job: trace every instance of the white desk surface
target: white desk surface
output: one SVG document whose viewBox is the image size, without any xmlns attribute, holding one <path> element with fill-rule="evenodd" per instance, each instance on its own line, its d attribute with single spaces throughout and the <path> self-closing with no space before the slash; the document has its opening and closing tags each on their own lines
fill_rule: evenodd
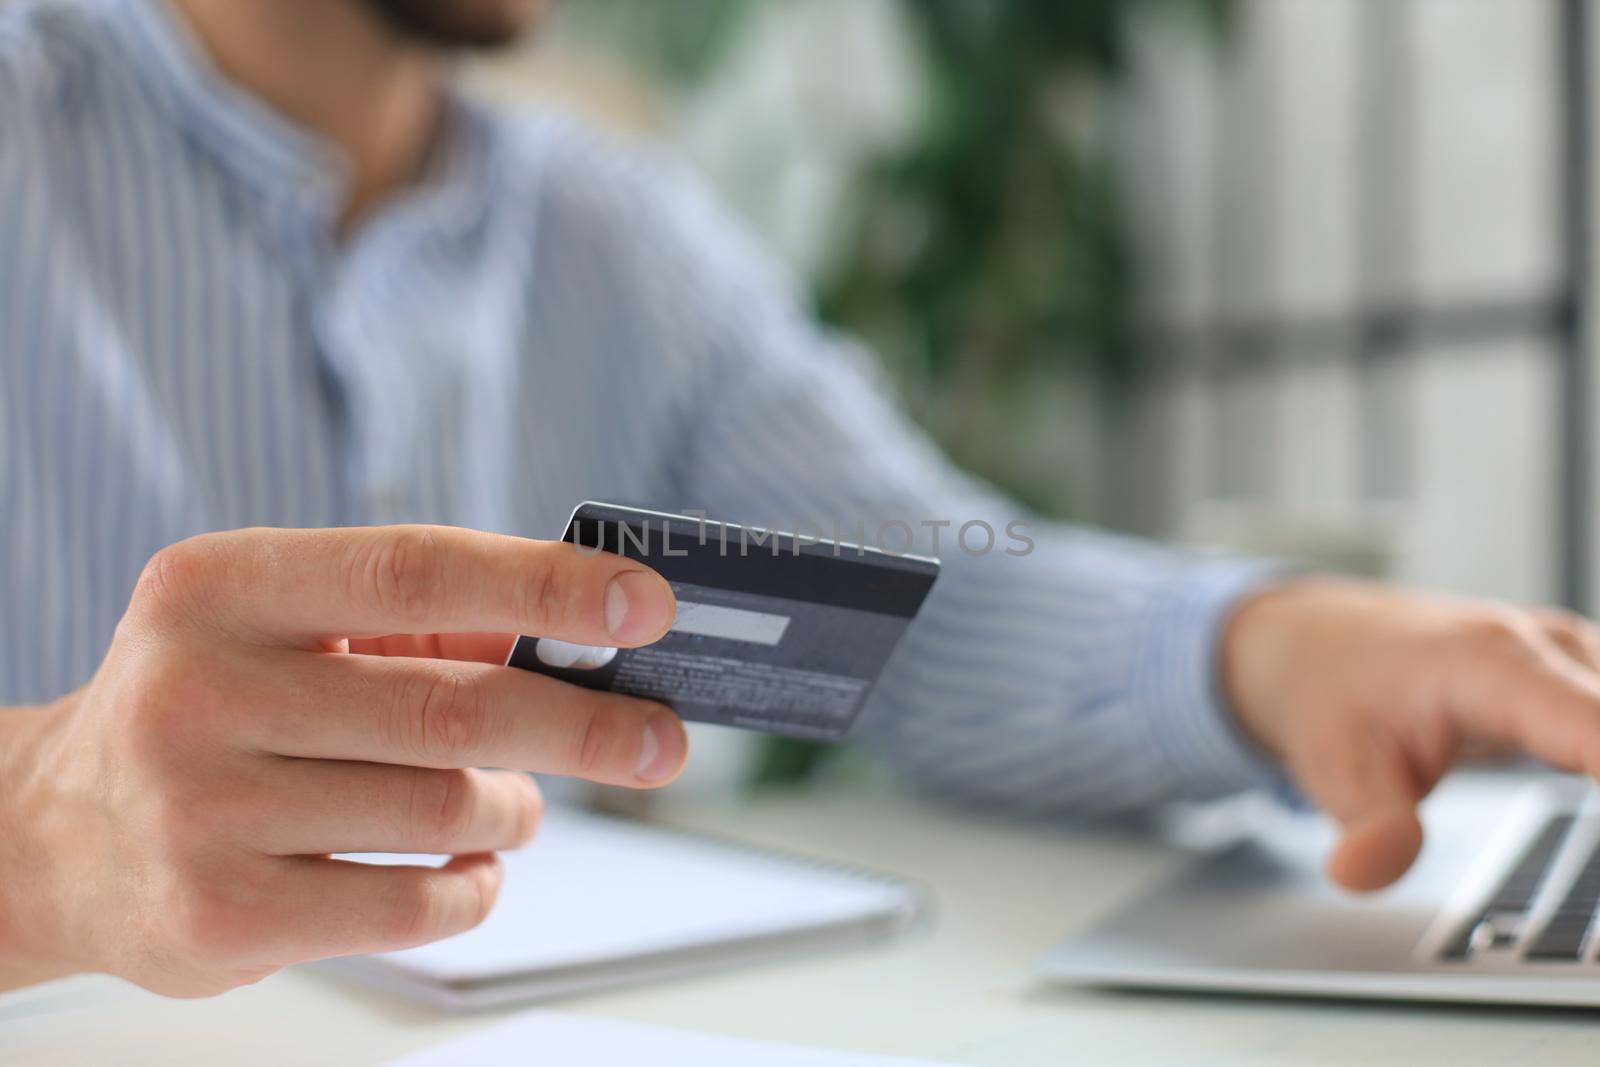
<svg viewBox="0 0 1600 1067">
<path fill-rule="evenodd" d="M 746 803 L 700 801 L 671 804 L 663 814 L 674 822 L 913 876 L 933 886 L 939 900 L 933 927 L 903 940 L 557 1002 L 560 1010 L 785 1042 L 994 1065 L 1141 1062 L 1199 1064 L 1339 1063 L 1594 1064 L 1600 1048 L 1600 1016 L 1586 1013 L 1300 1002 L 1079 991 L 1043 986 L 1031 977 L 1032 962 L 1047 946 L 1169 870 L 1180 859 L 1174 852 L 1146 841 L 1008 823 L 946 810 L 897 796 L 848 795 L 774 797 Z M 446 1017 L 303 971 L 290 971 L 210 1001 L 168 1001 L 106 978 L 76 979 L 0 998 L 0 1064 L 371 1064 L 487 1025 L 507 1013 Z"/>
</svg>

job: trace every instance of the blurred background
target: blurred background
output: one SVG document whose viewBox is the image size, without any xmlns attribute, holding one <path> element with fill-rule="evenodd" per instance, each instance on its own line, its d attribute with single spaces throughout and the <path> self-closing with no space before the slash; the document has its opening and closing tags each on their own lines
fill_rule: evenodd
<svg viewBox="0 0 1600 1067">
<path fill-rule="evenodd" d="M 1591 84 L 1573 35 L 1587 32 L 1585 0 L 673 0 L 561 2 L 545 35 L 471 73 L 486 93 L 555 102 L 683 154 L 810 287 L 824 316 L 871 341 L 914 412 L 959 459 L 1046 511 L 1145 534 L 1293 552 L 1400 579 L 1524 600 L 1585 601 L 1590 521 L 1582 429 L 1568 419 L 1588 414 L 1586 330 Z"/>
<path fill-rule="evenodd" d="M 539 39 L 467 72 L 483 93 L 562 106 L 687 156 L 741 217 L 803 278 L 825 318 L 870 340 L 914 413 L 958 459 L 1048 513 L 1185 542 L 1285 553 L 1353 571 L 1473 593 L 1590 607 L 1593 501 L 1588 425 L 1599 399 L 1592 374 L 1593 80 L 1583 43 L 1596 33 L 1586 0 L 678 0 L 568 0 Z"/>
</svg>

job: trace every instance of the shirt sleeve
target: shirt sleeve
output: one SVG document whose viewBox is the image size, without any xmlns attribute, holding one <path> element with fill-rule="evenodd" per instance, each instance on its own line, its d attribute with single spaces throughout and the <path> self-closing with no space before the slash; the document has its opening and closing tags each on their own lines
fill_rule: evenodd
<svg viewBox="0 0 1600 1067">
<path fill-rule="evenodd" d="M 681 389 L 673 505 L 730 521 L 878 540 L 941 559 L 942 574 L 871 696 L 858 730 L 870 746 L 919 784 L 948 795 L 1032 812 L 1099 815 L 1139 811 L 1170 800 L 1209 798 L 1276 781 L 1276 773 L 1240 736 L 1217 688 L 1218 636 L 1239 597 L 1268 580 L 1273 568 L 1254 562 L 1203 560 L 1157 545 L 1036 518 L 999 492 L 958 470 L 891 402 L 866 353 L 819 326 L 784 275 L 690 181 L 657 177 L 637 240 L 656 260 L 649 271 L 672 310 L 675 349 L 692 351 L 693 361 L 676 365 L 691 384 Z"/>
</svg>

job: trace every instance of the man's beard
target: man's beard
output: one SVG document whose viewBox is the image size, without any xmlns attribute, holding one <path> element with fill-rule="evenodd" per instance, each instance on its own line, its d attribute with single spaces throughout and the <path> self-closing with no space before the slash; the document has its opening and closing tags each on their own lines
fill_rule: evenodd
<svg viewBox="0 0 1600 1067">
<path fill-rule="evenodd" d="M 460 0 L 362 0 L 397 33 L 410 40 L 445 48 L 493 49 L 509 44 L 521 36 L 530 20 L 512 5 L 500 5 Z"/>
</svg>

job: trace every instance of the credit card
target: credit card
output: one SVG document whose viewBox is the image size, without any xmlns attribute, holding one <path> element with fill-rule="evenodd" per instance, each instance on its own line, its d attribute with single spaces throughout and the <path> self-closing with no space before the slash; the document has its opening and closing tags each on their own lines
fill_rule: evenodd
<svg viewBox="0 0 1600 1067">
<path fill-rule="evenodd" d="M 938 560 L 679 515 L 586 501 L 576 509 L 562 538 L 586 551 L 609 551 L 648 564 L 670 583 L 678 600 L 675 624 L 663 638 L 648 646 L 618 651 L 522 635 L 514 645 L 507 664 L 584 686 L 654 700 L 671 706 L 683 719 L 740 727 L 811 740 L 834 741 L 845 737 L 891 654 L 924 601 L 938 574 Z"/>
</svg>

